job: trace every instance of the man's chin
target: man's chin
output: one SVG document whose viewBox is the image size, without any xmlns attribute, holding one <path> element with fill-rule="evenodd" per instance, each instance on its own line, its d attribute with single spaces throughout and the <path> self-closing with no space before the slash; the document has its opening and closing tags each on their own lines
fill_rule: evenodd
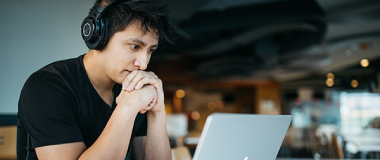
<svg viewBox="0 0 380 160">
<path fill-rule="evenodd" d="M 126 76 L 124 78 L 120 78 L 115 81 L 115 83 L 122 84 Z"/>
</svg>

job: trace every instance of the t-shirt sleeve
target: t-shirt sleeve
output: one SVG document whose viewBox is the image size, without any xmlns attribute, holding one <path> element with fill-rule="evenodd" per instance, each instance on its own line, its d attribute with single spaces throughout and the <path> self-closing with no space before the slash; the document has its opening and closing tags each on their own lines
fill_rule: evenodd
<svg viewBox="0 0 380 160">
<path fill-rule="evenodd" d="M 136 137 L 141 136 L 146 136 L 147 134 L 147 116 L 146 114 L 148 113 L 143 113 L 145 114 L 138 114 L 138 116 L 137 116 L 135 121 L 135 125 L 137 125 L 136 122 L 139 121 L 141 122 L 138 122 L 139 126 L 137 130 L 135 135 Z"/>
<path fill-rule="evenodd" d="M 39 71 L 31 75 L 26 82 L 21 92 L 19 103 L 19 116 L 20 120 L 24 125 L 31 139 L 32 147 L 36 147 L 66 143 L 75 142 L 84 142 L 80 132 L 76 118 L 76 113 L 74 97 L 69 86 L 57 75 L 53 73 L 45 71 Z"/>
</svg>

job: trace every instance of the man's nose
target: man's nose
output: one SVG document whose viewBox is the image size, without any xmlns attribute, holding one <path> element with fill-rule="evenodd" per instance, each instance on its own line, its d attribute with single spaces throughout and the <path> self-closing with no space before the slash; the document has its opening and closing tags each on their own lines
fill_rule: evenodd
<svg viewBox="0 0 380 160">
<path fill-rule="evenodd" d="M 141 70 L 145 70 L 147 67 L 149 60 L 149 56 L 145 54 L 142 54 L 137 57 L 136 58 L 134 62 L 134 65 L 140 69 Z"/>
</svg>

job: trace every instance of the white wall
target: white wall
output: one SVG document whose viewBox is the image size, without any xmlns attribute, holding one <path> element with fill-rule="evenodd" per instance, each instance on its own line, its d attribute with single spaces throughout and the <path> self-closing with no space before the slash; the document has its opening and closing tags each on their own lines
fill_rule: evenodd
<svg viewBox="0 0 380 160">
<path fill-rule="evenodd" d="M 62 1 L 52 0 L 0 0 L 0 94 L 0 114 L 16 114 L 20 92 L 25 81 L 31 74 L 40 68 L 54 61 L 75 57 L 85 53 L 88 50 L 83 41 L 80 34 L 80 25 L 95 1 L 96 0 L 66 0 Z"/>
</svg>

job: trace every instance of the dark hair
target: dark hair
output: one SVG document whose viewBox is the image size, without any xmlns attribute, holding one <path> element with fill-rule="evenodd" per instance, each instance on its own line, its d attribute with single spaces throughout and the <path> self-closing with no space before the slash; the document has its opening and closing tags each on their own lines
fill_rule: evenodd
<svg viewBox="0 0 380 160">
<path fill-rule="evenodd" d="M 167 9 L 167 5 L 162 2 L 162 0 L 117 0 L 107 7 L 101 18 L 107 25 L 107 35 L 104 43 L 108 43 L 109 40 L 116 32 L 124 30 L 127 26 L 131 24 L 137 20 L 141 20 L 141 25 L 146 33 L 152 31 L 157 34 L 159 38 L 159 42 L 166 41 L 173 44 L 174 28 L 171 24 L 168 17 L 169 13 Z M 91 8 L 89 13 L 96 9 L 94 8 L 103 0 L 97 0 L 92 8 Z M 104 48 L 99 48 L 100 51 Z"/>
</svg>

